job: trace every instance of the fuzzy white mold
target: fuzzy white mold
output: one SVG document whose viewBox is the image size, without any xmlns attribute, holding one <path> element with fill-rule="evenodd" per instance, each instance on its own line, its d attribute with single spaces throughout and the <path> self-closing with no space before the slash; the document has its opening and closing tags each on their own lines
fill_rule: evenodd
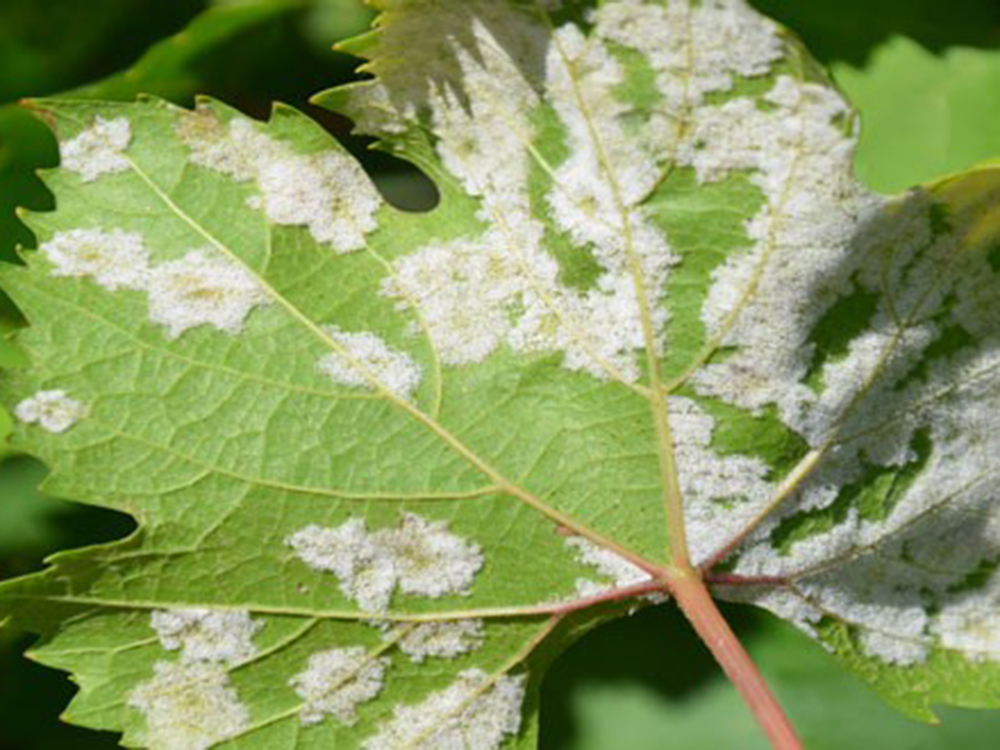
<svg viewBox="0 0 1000 750">
<path fill-rule="evenodd" d="M 578 593 L 583 596 L 591 596 L 605 592 L 614 588 L 620 588 L 650 581 L 651 577 L 648 573 L 616 553 L 598 545 L 586 538 L 577 536 L 566 537 L 565 545 L 575 552 L 579 562 L 595 567 L 600 573 L 613 581 L 612 585 L 598 583 L 585 579 L 578 580 L 577 585 Z"/>
<path fill-rule="evenodd" d="M 353 518 L 336 528 L 327 528 L 311 525 L 293 534 L 286 542 L 302 561 L 315 569 L 334 573 L 339 579 L 342 592 L 367 612 L 380 613 L 387 610 L 394 591 L 398 590 L 404 594 L 437 598 L 448 595 L 467 595 L 484 562 L 480 548 L 450 532 L 445 521 L 429 521 L 411 513 L 406 513 L 400 528 L 385 528 L 370 532 L 362 518 Z"/>
<path fill-rule="evenodd" d="M 18 420 L 26 424 L 37 424 L 47 431 L 58 434 L 65 433 L 87 416 L 89 409 L 87 405 L 70 397 L 65 390 L 48 390 L 39 392 L 15 406 L 15 415 Z"/>
<path fill-rule="evenodd" d="M 76 229 L 56 233 L 40 246 L 41 253 L 53 264 L 53 275 L 61 277 L 90 277 L 99 285 L 111 291 L 122 289 L 142 290 L 148 284 L 149 264 L 149 254 L 141 234 L 117 229 L 106 231 L 95 229 Z"/>
<path fill-rule="evenodd" d="M 127 118 L 119 117 L 109 120 L 97 115 L 93 124 L 74 137 L 60 144 L 61 164 L 63 168 L 78 173 L 84 182 L 93 182 L 103 175 L 125 171 L 130 168 L 130 162 L 125 153 L 132 140 L 131 124 Z"/>
<path fill-rule="evenodd" d="M 367 235 L 379 227 L 375 216 L 383 202 L 371 181 L 353 158 L 333 148 L 314 154 L 297 154 L 289 145 L 262 132 L 257 125 L 244 118 L 234 117 L 226 127 L 210 109 L 201 108 L 180 117 L 177 127 L 178 136 L 189 147 L 191 162 L 233 177 L 238 181 L 255 181 L 261 193 L 250 200 L 251 207 L 262 210 L 270 221 L 281 225 L 306 227 L 317 242 L 329 245 L 340 254 L 365 248 Z"/>
<path fill-rule="evenodd" d="M 310 656 L 306 670 L 291 679 L 290 684 L 304 702 L 300 712 L 301 722 L 306 725 L 318 723 L 331 716 L 344 726 L 352 726 L 358 722 L 358 706 L 377 697 L 383 689 L 386 670 L 390 662 L 387 657 L 373 658 L 361 646 L 324 651 Z"/>
<path fill-rule="evenodd" d="M 146 721 L 144 744 L 152 750 L 204 750 L 239 734 L 250 727 L 250 716 L 247 708 L 240 700 L 224 668 L 216 663 L 183 664 L 158 661 L 154 666 L 154 677 L 149 681 L 140 684 L 128 695 L 127 704 L 142 713 Z"/>
<path fill-rule="evenodd" d="M 149 274 L 149 315 L 152 322 L 165 326 L 169 337 L 176 338 L 186 331 L 204 325 L 233 334 L 240 333 L 247 317 L 256 308 L 270 303 L 270 298 L 258 281 L 249 272 L 229 261 L 212 256 L 209 251 L 191 251 L 181 259 L 164 263 L 154 267 Z"/>
<path fill-rule="evenodd" d="M 474 669 L 461 672 L 451 686 L 430 696 L 416 705 L 396 705 L 392 719 L 378 727 L 378 733 L 364 742 L 364 750 L 394 750 L 401 747 L 435 749 L 440 748 L 457 749 L 495 750 L 509 737 L 517 734 L 521 725 L 521 709 L 525 694 L 525 676 L 503 676 L 493 680 L 482 670 Z"/>
<path fill-rule="evenodd" d="M 200 608 L 153 611 L 151 618 L 151 624 L 164 648 L 170 650 L 180 650 L 183 662 L 216 661 L 232 665 L 250 659 L 257 651 L 252 639 L 263 626 L 262 622 L 252 619 L 247 611 L 216 611 Z"/>
<path fill-rule="evenodd" d="M 428 658 L 438 658 L 451 659 L 479 650 L 485 638 L 484 623 L 481 619 L 468 619 L 425 623 L 417 626 L 403 636 L 398 642 L 398 646 L 414 663 L 421 663 Z M 386 636 L 392 636 L 391 630 Z"/>
<path fill-rule="evenodd" d="M 432 113 L 440 160 L 482 204 L 479 215 L 488 228 L 481 236 L 429 244 L 400 259 L 383 290 L 403 307 L 417 306 L 446 365 L 478 363 L 504 345 L 522 353 L 562 351 L 564 366 L 605 379 L 636 380 L 639 374 L 635 354 L 647 344 L 629 256 L 638 255 L 648 293 L 656 299 L 670 266 L 676 261 L 664 236 L 649 222 L 636 202 L 659 175 L 651 155 L 625 138 L 619 118 L 630 114 L 613 93 L 624 72 L 601 47 L 588 57 L 582 35 L 571 26 L 560 28 L 554 41 L 547 26 L 534 15 L 476 1 L 465 32 L 451 36 L 439 32 L 428 38 L 427 48 L 408 49 L 409 55 L 426 56 L 442 80 L 456 80 L 456 86 L 425 89 L 406 71 L 383 61 L 379 74 L 403 121 L 424 107 Z M 572 155 L 554 176 L 559 185 L 550 196 L 561 227 L 581 245 L 590 245 L 604 271 L 592 289 L 580 291 L 562 284 L 559 265 L 545 247 L 545 225 L 531 204 L 529 186 L 536 133 L 530 115 L 542 101 L 539 91 L 554 105 L 572 133 Z M 420 29 L 448 27 L 469 14 L 470 3 L 447 2 L 422 16 L 401 18 L 380 42 L 379 57 L 389 58 L 396 48 L 421 38 Z M 617 134 L 617 179 L 613 186 L 590 136 L 588 113 L 597 118 L 601 135 Z M 627 186 L 625 217 L 612 198 L 615 186 Z M 582 73 L 587 103 L 581 103 L 569 69 Z M 659 332 L 666 318 L 663 307 L 651 305 L 654 329 Z M 371 86 L 356 93 L 360 97 L 386 98 Z M 472 35 L 475 48 L 450 40 Z"/>
<path fill-rule="evenodd" d="M 322 358 L 317 367 L 335 382 L 346 385 L 371 389 L 376 381 L 379 385 L 395 395 L 409 400 L 420 383 L 422 375 L 421 368 L 408 354 L 391 348 L 383 339 L 370 332 L 345 332 L 333 326 L 326 326 L 323 331 L 344 351 L 333 353 Z"/>
</svg>

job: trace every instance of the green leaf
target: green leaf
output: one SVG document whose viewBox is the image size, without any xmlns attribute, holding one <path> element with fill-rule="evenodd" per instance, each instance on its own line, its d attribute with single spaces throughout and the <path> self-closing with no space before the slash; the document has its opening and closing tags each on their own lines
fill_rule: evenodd
<svg viewBox="0 0 1000 750">
<path fill-rule="evenodd" d="M 45 468 L 34 462 L 22 459 L 8 459 L 0 463 L 0 555 L 6 556 L 50 548 L 59 537 L 52 523 L 54 518 L 72 508 L 67 502 L 46 496 L 36 489 L 45 475 Z"/>
<path fill-rule="evenodd" d="M 186 99 L 199 90 L 202 76 L 199 66 L 202 59 L 237 36 L 300 7 L 302 0 L 244 0 L 211 7 L 194 18 L 191 23 L 180 32 L 154 45 L 138 60 L 126 70 L 93 83 L 86 84 L 64 93 L 69 98 L 128 100 L 142 93 L 153 93 L 169 99 Z"/>
<path fill-rule="evenodd" d="M 863 114 L 863 125 L 858 154 L 858 175 L 876 190 L 895 192 L 969 167 L 1000 155 L 1000 127 L 996 125 L 1000 112 L 1000 103 L 982 93 L 1000 86 L 1000 52 L 957 48 L 937 56 L 906 38 L 896 38 L 877 49 L 868 64 L 861 69 L 839 64 L 833 69 L 838 82 Z"/>
<path fill-rule="evenodd" d="M 85 4 L 61 0 L 46 3 L 44 8 L 32 0 L 6 0 L 0 8 L 0 68 L 5 72 L 0 84 L 0 101 L 4 102 L 45 91 L 59 91 L 104 75 L 140 56 L 156 38 L 181 27 L 205 5 L 204 0 L 177 0 L 168 4 L 154 0 L 94 0 Z"/>
<path fill-rule="evenodd" d="M 368 59 L 373 79 L 319 96 L 392 151 L 425 169 L 442 193 L 439 207 L 420 215 L 387 206 L 356 162 L 313 121 L 285 106 L 262 124 L 206 99 L 193 112 L 164 103 L 34 102 L 61 140 L 62 168 L 45 175 L 59 210 L 28 216 L 41 248 L 0 278 L 32 324 L 16 338 L 32 363 L 0 382 L 0 395 L 19 417 L 13 444 L 48 463 L 51 493 L 132 513 L 141 529 L 123 542 L 55 555 L 48 571 L 0 586 L 0 614 L 44 635 L 35 658 L 74 673 L 81 689 L 66 715 L 74 723 L 124 732 L 125 745 L 261 747 L 531 746 L 544 665 L 582 632 L 663 590 L 688 552 L 720 597 L 759 604 L 813 634 L 906 714 L 933 721 L 933 704 L 996 708 L 1000 693 L 996 617 L 998 401 L 998 169 L 982 169 L 891 200 L 871 194 L 853 178 L 854 114 L 797 42 L 739 1 L 539 4 L 520 0 L 382 0 L 379 29 L 346 45 Z"/>
<path fill-rule="evenodd" d="M 76 98 L 129 100 L 140 94 L 150 94 L 181 100 L 191 97 L 203 84 L 205 58 L 220 47 L 277 18 L 288 15 L 301 5 L 295 0 L 252 0 L 205 10 L 180 32 L 156 44 L 126 70 L 69 91 L 66 95 Z M 17 205 L 37 210 L 51 210 L 51 199 L 34 175 L 38 168 L 56 166 L 57 154 L 51 135 L 37 120 L 15 105 L 0 106 L 0 183 L 5 187 L 0 193 L 0 257 L 10 260 L 17 245 L 31 245 L 31 236 L 13 213 Z M 26 6 L 18 11 L 20 22 L 4 28 L 0 34 L 18 32 L 27 39 L 36 38 L 39 32 L 30 33 L 36 22 Z M 28 77 L 14 94 L 47 89 L 58 82 L 44 80 L 33 81 Z M 90 55 L 98 40 L 91 40 L 77 55 Z M 111 30 L 99 26 L 108 37 L 103 42 L 106 46 L 114 36 Z M 16 67 L 0 60 L 0 69 L 10 71 Z M 65 28 L 79 28 L 79 23 L 66 20 Z M 64 40 L 49 45 L 65 50 Z M 104 13 L 105 21 L 116 18 L 115 13 Z M 0 101 L 8 97 L 0 93 Z M 81 43 L 78 34 L 74 43 Z"/>
</svg>

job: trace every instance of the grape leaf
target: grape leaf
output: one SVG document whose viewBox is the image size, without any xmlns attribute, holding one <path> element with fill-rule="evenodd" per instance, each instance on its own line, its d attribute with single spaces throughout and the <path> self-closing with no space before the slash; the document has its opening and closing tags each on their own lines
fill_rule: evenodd
<svg viewBox="0 0 1000 750">
<path fill-rule="evenodd" d="M 995 124 L 1000 113 L 1000 105 L 992 98 L 983 96 L 984 91 L 995 90 L 1000 82 L 1000 51 L 957 48 L 936 56 L 908 39 L 897 37 L 876 49 L 869 63 L 861 69 L 839 63 L 833 69 L 836 79 L 863 114 L 863 125 L 857 158 L 858 176 L 876 190 L 893 192 L 961 170 L 995 157 L 1000 153 L 1000 129 Z"/>
<path fill-rule="evenodd" d="M 906 714 L 931 721 L 933 703 L 997 707 L 1000 685 L 997 641 L 996 407 L 999 171 L 985 168 L 892 199 L 871 194 L 851 175 L 856 117 L 797 42 L 739 0 L 587 3 L 383 0 L 378 29 L 345 46 L 367 59 L 372 79 L 318 97 L 429 174 L 442 194 L 434 212 L 408 215 L 385 204 L 358 165 L 310 119 L 284 106 L 261 124 L 207 99 L 192 112 L 152 99 L 130 104 L 57 100 L 33 103 L 61 139 L 62 168 L 45 175 L 59 210 L 28 217 L 41 248 L 0 278 L 32 324 L 16 338 L 33 364 L 4 378 L 0 393 L 20 419 L 13 441 L 51 466 L 50 493 L 132 513 L 142 528 L 123 542 L 55 555 L 47 572 L 0 585 L 0 614 L 44 635 L 34 658 L 75 674 L 81 688 L 66 717 L 85 726 L 123 731 L 125 744 L 158 747 L 410 746 L 487 748 L 533 744 L 544 665 L 580 633 L 668 588 L 688 555 L 720 597 L 767 607 L 812 634 Z"/>
<path fill-rule="evenodd" d="M 182 31 L 154 45 L 128 69 L 64 93 L 71 98 L 130 100 L 140 93 L 153 93 L 168 98 L 185 99 L 194 95 L 203 84 L 200 67 L 208 53 L 255 28 L 297 9 L 300 5 L 292 0 L 254 0 L 221 7 L 212 7 L 197 16 Z M 12 103 L 0 107 L 0 180 L 5 188 L 0 195 L 0 258 L 11 259 L 16 246 L 30 243 L 30 235 L 13 213 L 18 204 L 38 211 L 50 209 L 48 196 L 35 177 L 36 168 L 55 166 L 57 160 L 51 135 L 37 120 Z M 56 84 L 60 81 L 35 81 L 34 92 Z M 18 95 L 33 87 L 29 79 L 19 83 Z M 23 22 L 13 26 L 33 26 L 26 21 L 31 14 L 22 8 Z M 75 29 L 78 25 L 63 18 L 62 26 Z M 49 41 L 49 46 L 66 47 L 61 39 L 59 44 Z M 30 39 L 33 35 L 24 29 L 20 34 Z M 87 13 L 96 17 L 102 15 L 90 8 Z M 93 49 L 84 49 L 82 54 L 93 56 Z M 114 35 L 110 34 L 102 42 L 105 47 Z M 6 71 L 13 68 L 0 62 L 0 66 Z"/>
<path fill-rule="evenodd" d="M 65 512 L 70 507 L 65 502 L 47 497 L 34 489 L 44 476 L 44 468 L 33 462 L 15 458 L 0 461 L 0 497 L 4 498 L 0 504 L 0 554 L 7 555 L 33 550 L 50 545 L 55 534 L 51 522 L 54 516 Z"/>
</svg>

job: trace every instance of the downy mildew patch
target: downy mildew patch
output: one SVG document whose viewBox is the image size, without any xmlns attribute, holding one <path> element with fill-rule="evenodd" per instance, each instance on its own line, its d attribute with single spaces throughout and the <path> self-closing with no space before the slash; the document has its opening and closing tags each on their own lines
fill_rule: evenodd
<svg viewBox="0 0 1000 750">
<path fill-rule="evenodd" d="M 799 467 L 783 477 L 761 457 L 718 450 L 716 418 L 687 393 L 667 399 L 693 560 L 704 563 L 747 528 L 759 526 L 736 561 L 736 575 L 779 578 L 863 552 L 883 539 L 907 532 L 920 515 L 949 499 L 944 515 L 982 506 L 992 496 L 989 484 L 967 480 L 988 474 L 997 449 L 995 394 L 977 373 L 992 370 L 996 346 L 931 361 L 918 379 L 912 376 L 935 344 L 959 329 L 991 342 L 997 333 L 983 327 L 984 314 L 1000 308 L 982 252 L 953 257 L 964 230 L 960 219 L 935 232 L 936 198 L 918 192 L 894 201 L 871 194 L 854 179 L 851 168 L 858 126 L 849 106 L 827 82 L 786 62 L 790 47 L 777 27 L 738 0 L 652 2 L 619 0 L 592 10 L 587 31 L 569 22 L 550 30 L 529 12 L 499 11 L 482 3 L 436 5 L 425 13 L 396 18 L 373 45 L 375 84 L 351 90 L 349 109 L 378 112 L 360 126 L 391 141 L 415 127 L 432 127 L 438 159 L 480 203 L 481 234 L 425 245 L 398 259 L 382 290 L 404 307 L 418 306 L 446 365 L 479 363 L 504 345 L 521 352 L 561 351 L 564 367 L 630 383 L 641 376 L 636 354 L 651 343 L 659 354 L 671 353 L 665 330 L 673 311 L 664 291 L 677 264 L 686 262 L 648 205 L 672 170 L 687 169 L 702 186 L 746 178 L 763 196 L 761 208 L 744 220 L 750 248 L 730 253 L 714 269 L 699 312 L 707 341 L 680 382 L 696 396 L 739 408 L 756 419 L 772 408 L 780 424 L 809 448 Z M 822 612 L 857 625 L 868 653 L 897 664 L 920 657 L 938 638 L 958 571 L 934 598 L 944 614 L 931 616 L 925 594 L 897 578 L 901 559 L 885 571 L 811 579 L 792 618 L 805 626 Z M 594 258 L 601 269 L 590 289 L 566 287 L 545 234 L 555 229 Z M 878 300 L 872 313 L 841 344 L 822 341 L 823 320 L 867 294 Z M 796 539 L 779 555 L 771 535 L 790 515 L 829 512 L 829 528 Z M 879 515 L 845 505 L 869 476 L 901 476 Z M 639 55 L 653 75 L 656 104 L 641 106 L 621 93 L 629 86 L 629 62 L 622 49 Z M 555 114 L 564 132 L 565 156 L 545 164 L 536 142 L 540 111 Z M 395 63 L 405 48 L 409 59 L 427 57 L 428 78 Z M 451 25 L 456 31 L 413 47 L 419 29 Z M 644 328 L 636 290 L 639 280 L 647 296 L 653 340 Z M 549 175 L 543 206 L 531 198 L 537 169 Z M 925 462 L 912 446 L 921 429 L 932 447 Z M 955 379 L 969 385 L 943 400 Z M 749 89 L 740 82 L 774 75 Z M 785 591 L 765 595 L 790 601 Z M 761 519 L 777 503 L 772 520 Z"/>
<path fill-rule="evenodd" d="M 409 400 L 419 385 L 422 377 L 421 367 L 407 354 L 392 348 L 382 339 L 372 332 L 346 332 L 334 326 L 326 326 L 324 330 L 333 342 L 343 348 L 343 352 L 337 352 L 324 356 L 318 364 L 319 370 L 336 383 L 351 386 L 371 389 L 373 380 L 398 397 Z"/>
<path fill-rule="evenodd" d="M 257 125 L 243 117 L 235 116 L 226 123 L 211 109 L 201 105 L 196 111 L 181 113 L 176 130 L 181 141 L 190 149 L 190 162 L 229 176 L 240 182 L 255 181 L 261 193 L 249 199 L 250 207 L 263 211 L 269 220 L 280 225 L 306 227 L 317 242 L 328 245 L 340 254 L 355 251 L 366 247 L 366 235 L 377 228 L 376 214 L 382 203 L 378 192 L 357 162 L 347 154 L 331 149 L 313 154 L 298 154 L 287 144 L 261 132 Z"/>
<path fill-rule="evenodd" d="M 93 182 L 103 175 L 127 171 L 130 167 L 130 163 L 125 153 L 132 140 L 131 124 L 127 118 L 119 117 L 109 120 L 98 116 L 90 127 L 83 130 L 76 136 L 60 144 L 61 167 L 79 174 L 84 183 Z"/>
<path fill-rule="evenodd" d="M 150 258 L 142 234 L 115 229 L 108 231 L 97 229 L 77 229 L 55 233 L 51 239 L 41 244 L 40 251 L 54 266 L 53 275 L 63 277 L 90 277 L 99 285 L 110 291 L 122 289 L 140 290 L 147 288 Z"/>
<path fill-rule="evenodd" d="M 154 665 L 154 678 L 137 686 L 128 696 L 127 705 L 142 713 L 146 722 L 144 745 L 154 750 L 205 750 L 248 729 L 250 725 L 249 711 L 237 695 L 223 666 L 213 662 L 177 663 L 160 661 Z"/>
<path fill-rule="evenodd" d="M 590 579 L 580 578 L 576 581 L 577 594 L 581 597 L 595 596 L 609 591 L 615 588 L 622 588 L 651 581 L 651 577 L 648 573 L 616 553 L 598 545 L 586 538 L 577 536 L 566 537 L 565 546 L 573 550 L 580 563 L 593 566 L 599 573 L 612 580 L 611 584 L 597 582 Z"/>
<path fill-rule="evenodd" d="M 484 620 L 479 619 L 466 619 L 449 621 L 431 622 L 420 624 L 402 636 L 397 643 L 398 648 L 406 654 L 413 663 L 421 663 L 430 658 L 453 659 L 476 651 L 481 647 L 485 638 Z M 393 631 L 386 631 L 386 638 L 394 637 Z"/>
<path fill-rule="evenodd" d="M 220 662 L 231 665 L 244 661 L 254 656 L 258 651 L 252 640 L 263 626 L 262 622 L 254 620 L 247 611 L 217 611 L 201 608 L 158 610 L 151 615 L 151 625 L 156 632 L 162 646 L 167 650 L 181 651 L 181 662 Z"/>
<path fill-rule="evenodd" d="M 214 256 L 210 249 L 191 251 L 182 258 L 160 264 L 150 271 L 148 287 L 150 319 L 166 328 L 168 337 L 177 338 L 186 331 L 204 325 L 232 334 L 238 334 L 242 330 L 245 320 L 255 308 L 269 304 L 271 300 L 256 277 L 245 269 L 224 258 Z"/>
<path fill-rule="evenodd" d="M 128 290 L 145 292 L 148 297 L 150 321 L 166 328 L 167 336 L 174 340 L 188 330 L 206 325 L 234 335 L 240 333 L 247 318 L 254 309 L 271 304 L 271 300 L 258 279 L 250 272 L 210 248 L 191 251 L 181 258 L 153 265 L 142 234 L 120 230 L 79 229 L 57 233 L 41 246 L 41 252 L 52 265 L 53 276 L 90 278 L 108 291 Z"/>
<path fill-rule="evenodd" d="M 405 513 L 400 527 L 369 531 L 363 518 L 352 518 L 335 529 L 311 525 L 290 536 L 286 542 L 303 562 L 316 570 L 332 572 L 339 578 L 341 591 L 365 612 L 382 613 L 387 611 L 394 592 L 398 590 L 402 594 L 438 598 L 448 595 L 468 595 L 478 573 L 485 563 L 480 547 L 451 533 L 446 522 L 427 520 L 413 513 Z"/>
<path fill-rule="evenodd" d="M 329 715 L 344 726 L 354 726 L 358 721 L 358 706 L 374 699 L 381 693 L 390 661 L 388 657 L 371 657 L 363 647 L 350 647 L 319 652 L 310 656 L 306 670 L 292 678 L 290 684 L 305 703 L 299 712 L 301 722 L 306 725 L 319 723 Z"/>
<path fill-rule="evenodd" d="M 363 743 L 364 750 L 394 750 L 398 748 L 455 749 L 495 750 L 509 737 L 518 733 L 521 723 L 521 708 L 525 693 L 525 676 L 492 678 L 480 669 L 462 671 L 452 685 L 414 705 L 401 704 L 394 708 L 393 718 L 376 728 L 378 732 Z"/>
<path fill-rule="evenodd" d="M 85 404 L 72 398 L 63 390 L 48 390 L 39 392 L 18 404 L 14 411 L 15 416 L 20 422 L 30 425 L 38 425 L 46 431 L 57 434 L 65 433 L 88 415 L 89 407 Z"/>
</svg>

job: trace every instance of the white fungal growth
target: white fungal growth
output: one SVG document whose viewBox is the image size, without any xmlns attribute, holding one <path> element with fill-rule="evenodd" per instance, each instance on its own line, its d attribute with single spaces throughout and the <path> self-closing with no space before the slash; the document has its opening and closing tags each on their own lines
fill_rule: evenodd
<svg viewBox="0 0 1000 750">
<path fill-rule="evenodd" d="M 297 154 L 286 144 L 262 133 L 257 126 L 245 118 L 234 117 L 226 128 L 212 111 L 203 108 L 180 117 L 177 128 L 178 135 L 189 148 L 191 162 L 230 176 L 239 181 L 256 181 L 261 194 L 250 199 L 249 206 L 263 211 L 269 220 L 280 225 L 307 227 L 316 241 L 330 245 L 338 254 L 365 248 L 367 235 L 378 227 L 376 213 L 383 203 L 371 181 L 353 158 L 337 150 L 330 149 L 316 154 Z"/>
<path fill-rule="evenodd" d="M 92 126 L 82 131 L 76 136 L 60 145 L 61 163 L 62 167 L 78 173 L 84 182 L 92 182 L 104 174 L 126 171 L 131 165 L 124 153 L 130 144 L 132 137 L 130 122 L 125 116 L 109 120 L 97 115 Z"/>
<path fill-rule="evenodd" d="M 940 634 L 941 643 L 945 648 L 956 650 L 965 654 L 973 661 L 985 661 L 1000 662 L 1000 614 L 994 609 L 968 608 L 964 609 L 957 608 L 944 612 L 938 619 L 937 628 Z"/>
<path fill-rule="evenodd" d="M 399 647 L 414 663 L 421 663 L 428 658 L 438 658 L 451 659 L 476 651 L 482 644 L 485 637 L 483 620 L 477 619 L 461 620 L 422 623 L 404 635 L 398 642 Z M 387 636 L 393 636 L 390 631 Z"/>
<path fill-rule="evenodd" d="M 380 726 L 378 733 L 364 742 L 364 750 L 394 750 L 401 748 L 436 750 L 496 750 L 508 737 L 518 734 L 521 724 L 521 710 L 525 694 L 526 676 L 492 678 L 481 669 L 462 671 L 455 682 L 446 689 L 432 694 L 418 705 L 397 705 L 392 719 Z"/>
<path fill-rule="evenodd" d="M 562 352 L 564 367 L 603 379 L 637 380 L 636 351 L 647 345 L 629 258 L 630 251 L 638 254 L 648 278 L 643 281 L 657 298 L 674 258 L 664 237 L 635 203 L 659 177 L 652 149 L 646 152 L 625 138 L 618 118 L 632 114 L 615 97 L 614 86 L 624 80 L 623 71 L 597 42 L 595 54 L 583 61 L 584 37 L 570 25 L 558 30 L 558 44 L 536 16 L 487 2 L 448 1 L 423 14 L 402 15 L 379 41 L 379 77 L 392 92 L 387 98 L 377 87 L 366 87 L 357 96 L 381 102 L 381 112 L 394 105 L 403 120 L 426 108 L 432 114 L 440 160 L 482 204 L 478 216 L 488 227 L 482 235 L 429 244 L 398 260 L 382 291 L 405 307 L 417 306 L 446 365 L 461 365 L 481 361 L 505 344 L 519 353 Z M 544 90 L 572 133 L 572 156 L 558 171 L 551 200 L 561 227 L 595 254 L 604 271 L 590 290 L 571 289 L 560 281 L 560 266 L 545 247 L 545 227 L 532 206 L 528 187 L 532 161 L 530 145 L 537 135 L 529 114 L 543 101 L 538 92 Z M 617 181 L 628 193 L 627 232 L 587 125 L 595 117 L 602 136 L 614 134 Z M 414 81 L 411 70 L 386 62 L 405 47 L 409 58 L 426 57 L 431 79 L 461 84 L 426 87 L 426 75 Z M 584 113 L 567 71 L 577 67 L 585 85 L 590 113 Z M 664 308 L 652 305 L 653 324 L 658 332 L 667 318 Z M 382 116 L 368 127 L 399 130 Z M 453 34 L 444 33 L 458 18 L 464 27 Z M 621 239 L 630 234 L 635 238 L 631 244 Z"/>
<path fill-rule="evenodd" d="M 995 570 L 982 588 L 962 592 L 950 598 L 934 617 L 931 629 L 939 638 L 941 644 L 944 648 L 959 651 L 975 662 L 986 661 L 1000 663 L 1000 574 Z"/>
<path fill-rule="evenodd" d="M 366 612 L 381 613 L 387 610 L 394 590 L 405 594 L 438 598 L 448 595 L 467 595 L 484 561 L 479 547 L 449 532 L 447 522 L 428 521 L 414 514 L 406 513 L 401 528 L 387 528 L 369 532 L 363 519 L 353 518 L 336 528 L 327 528 L 311 525 L 290 536 L 286 542 L 305 563 L 316 569 L 334 573 L 340 581 L 340 590 Z"/>
<path fill-rule="evenodd" d="M 194 663 L 190 664 L 159 662 L 154 667 L 154 678 L 139 685 L 128 696 L 128 705 L 140 711 L 146 718 L 146 732 L 143 744 L 153 750 L 204 750 L 250 728 L 250 716 L 247 708 L 240 700 L 224 668 L 219 663 Z"/>
<path fill-rule="evenodd" d="M 735 77 L 753 77 L 768 73 L 774 63 L 783 57 L 784 50 L 778 26 L 755 11 L 743 0 L 673 0 L 666 4 L 647 2 L 643 0 L 620 0 L 602 5 L 597 14 L 597 35 L 641 52 L 658 75 L 657 84 L 663 95 L 666 111 L 680 112 L 684 106 L 700 104 L 707 93 L 731 90 Z"/>
<path fill-rule="evenodd" d="M 648 573 L 620 555 L 599 545 L 584 537 L 570 536 L 565 539 L 565 545 L 575 551 L 579 562 L 595 567 L 600 573 L 613 580 L 613 585 L 602 584 L 582 578 L 577 581 L 577 593 L 583 597 L 594 596 L 612 589 L 626 587 L 650 581 L 651 577 Z"/>
<path fill-rule="evenodd" d="M 271 300 L 255 277 L 244 269 L 227 260 L 210 256 L 208 251 L 191 251 L 181 259 L 160 264 L 152 269 L 149 276 L 149 312 L 151 321 L 166 326 L 168 337 L 175 338 L 190 329 L 206 324 L 232 334 L 240 333 L 248 315 L 257 307 L 268 304 Z"/>
<path fill-rule="evenodd" d="M 337 252 L 344 253 L 365 248 L 366 235 L 378 227 L 375 215 L 382 201 L 367 177 L 351 156 L 331 151 L 318 155 L 306 156 L 289 154 L 261 160 L 258 165 L 258 182 L 262 195 L 262 207 L 269 219 L 279 224 L 306 226 L 317 241 L 331 245 Z"/>
<path fill-rule="evenodd" d="M 428 521 L 412 513 L 406 513 L 401 529 L 387 530 L 375 533 L 376 540 L 388 549 L 396 567 L 400 590 L 406 594 L 438 598 L 450 594 L 467 594 L 484 562 L 479 546 L 472 544 L 449 532 L 447 523 L 442 521 Z"/>
<path fill-rule="evenodd" d="M 711 447 L 716 421 L 693 400 L 681 397 L 671 397 L 668 402 L 679 480 L 685 505 L 685 522 L 691 558 L 697 564 L 704 561 L 719 548 L 720 543 L 735 536 L 752 521 L 774 494 L 774 484 L 767 479 L 770 469 L 761 459 L 738 455 L 721 456 Z"/>
<path fill-rule="evenodd" d="M 17 405 L 14 412 L 17 419 L 26 424 L 37 424 L 47 431 L 58 434 L 65 433 L 88 415 L 89 409 L 86 404 L 71 398 L 65 390 L 51 390 L 39 392 Z"/>
<path fill-rule="evenodd" d="M 151 625 L 156 632 L 163 647 L 169 650 L 180 650 L 182 662 L 214 661 L 232 665 L 250 659 L 257 651 L 252 639 L 263 626 L 262 622 L 253 620 L 247 611 L 228 612 L 197 608 L 193 609 L 163 610 L 154 611 L 151 616 Z"/>
<path fill-rule="evenodd" d="M 319 369 L 336 383 L 372 389 L 374 380 L 390 392 L 405 399 L 410 399 L 420 383 L 422 375 L 420 366 L 406 353 L 393 349 L 381 338 L 371 332 L 345 332 L 333 326 L 323 328 L 332 340 L 344 349 L 343 353 L 335 352 L 320 359 Z"/>
<path fill-rule="evenodd" d="M 111 291 L 122 289 L 141 290 L 148 284 L 149 254 L 141 234 L 115 229 L 108 231 L 93 229 L 75 229 L 55 233 L 51 240 L 41 244 L 41 252 L 54 266 L 53 275 L 61 277 L 90 277 L 101 286 Z"/>
<path fill-rule="evenodd" d="M 257 160 L 261 152 L 275 147 L 274 141 L 261 133 L 248 119 L 236 117 L 226 126 L 215 112 L 200 104 L 194 111 L 181 113 L 175 129 L 179 138 L 189 148 L 189 158 L 192 163 L 229 176 L 240 182 L 246 182 L 254 179 L 257 173 Z"/>
<path fill-rule="evenodd" d="M 305 703 L 300 711 L 300 720 L 305 725 L 318 723 L 328 716 L 333 716 L 341 725 L 352 726 L 358 722 L 358 706 L 377 697 L 383 689 L 385 673 L 390 661 L 387 657 L 373 658 L 361 646 L 324 651 L 310 656 L 306 670 L 292 678 L 289 683 Z"/>
</svg>

